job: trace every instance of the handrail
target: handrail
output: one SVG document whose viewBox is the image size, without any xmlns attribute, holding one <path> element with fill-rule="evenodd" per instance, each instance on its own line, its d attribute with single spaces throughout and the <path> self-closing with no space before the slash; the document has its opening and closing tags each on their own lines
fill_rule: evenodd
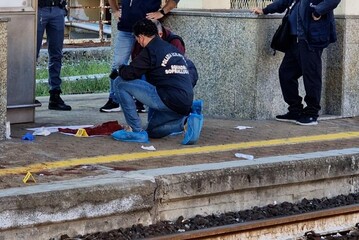
<svg viewBox="0 0 359 240">
<path fill-rule="evenodd" d="M 70 37 L 70 33 L 68 39 L 64 39 L 64 43 L 74 43 L 97 42 L 106 42 L 111 41 L 104 35 L 111 34 L 108 30 L 104 31 L 104 24 L 112 22 L 105 19 L 106 9 L 110 8 L 109 6 L 105 6 L 105 0 L 99 0 L 99 6 L 89 6 L 73 5 L 72 2 L 74 0 L 68 0 L 68 16 L 66 21 L 66 25 L 70 27 L 70 32 L 72 27 L 79 28 L 88 30 L 98 32 L 98 38 L 94 38 L 72 39 Z M 75 19 L 71 15 L 72 9 L 99 9 L 99 21 Z M 93 27 L 94 23 L 96 26 L 98 23 L 98 27 Z M 81 22 L 83 24 L 77 24 Z"/>
</svg>

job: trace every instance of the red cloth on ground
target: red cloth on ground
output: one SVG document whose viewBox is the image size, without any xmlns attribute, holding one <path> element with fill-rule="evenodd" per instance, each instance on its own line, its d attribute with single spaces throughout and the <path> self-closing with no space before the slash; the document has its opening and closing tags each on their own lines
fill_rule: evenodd
<svg viewBox="0 0 359 240">
<path fill-rule="evenodd" d="M 84 128 L 89 136 L 102 135 L 110 135 L 115 131 L 124 129 L 124 127 L 117 122 L 119 121 L 110 121 L 102 124 L 91 127 Z M 76 134 L 78 130 L 79 129 L 62 128 L 58 128 L 58 131 L 64 133 Z"/>
</svg>

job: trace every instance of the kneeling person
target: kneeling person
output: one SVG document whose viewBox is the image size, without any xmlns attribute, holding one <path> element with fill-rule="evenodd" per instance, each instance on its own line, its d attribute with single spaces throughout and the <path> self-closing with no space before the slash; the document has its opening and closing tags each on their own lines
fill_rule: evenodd
<svg viewBox="0 0 359 240">
<path fill-rule="evenodd" d="M 187 127 L 183 144 L 194 144 L 198 139 L 203 123 L 203 114 L 191 113 L 191 109 L 193 101 L 193 88 L 187 67 L 186 61 L 182 54 L 172 45 L 164 41 L 158 36 L 157 27 L 151 20 L 144 19 L 137 22 L 133 28 L 133 33 L 138 43 L 144 48 L 136 58 L 128 65 L 124 65 L 120 66 L 118 72 L 119 76 L 114 81 L 116 99 L 120 104 L 124 114 L 127 124 L 132 128 L 132 132 L 121 130 L 113 133 L 112 135 L 116 140 L 132 142 L 148 142 L 148 137 L 155 138 L 159 138 L 167 136 L 171 134 L 183 131 L 185 123 Z M 136 110 L 136 105 L 132 98 L 135 98 L 149 107 L 148 116 L 148 124 L 145 131 L 142 127 L 141 120 Z M 146 76 L 147 81 L 140 80 L 142 75 Z"/>
</svg>

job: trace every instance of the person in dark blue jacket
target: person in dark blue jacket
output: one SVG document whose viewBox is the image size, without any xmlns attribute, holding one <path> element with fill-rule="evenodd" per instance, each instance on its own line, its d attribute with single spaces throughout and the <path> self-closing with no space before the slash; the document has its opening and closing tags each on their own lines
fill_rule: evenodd
<svg viewBox="0 0 359 240">
<path fill-rule="evenodd" d="M 198 77 L 198 73 L 196 67 L 192 61 L 187 57 L 185 55 L 185 44 L 182 38 L 163 26 L 158 20 L 151 20 L 156 24 L 158 31 L 158 35 L 165 41 L 176 47 L 183 56 L 185 56 L 186 61 L 189 72 L 192 82 L 194 88 L 197 83 Z M 133 49 L 131 53 L 131 59 L 133 59 L 141 52 L 143 48 L 141 46 L 138 42 L 136 42 Z M 135 99 L 136 104 L 137 112 L 142 113 L 146 112 L 147 111 L 144 106 L 140 101 L 136 100 Z"/>
<path fill-rule="evenodd" d="M 110 79 L 114 77 L 113 73 L 117 71 L 118 67 L 122 64 L 128 64 L 130 57 L 131 51 L 135 42 L 135 38 L 132 34 L 132 28 L 135 23 L 143 18 L 154 19 L 159 19 L 163 17 L 176 7 L 179 0 L 168 0 L 161 9 L 161 0 L 121 0 L 121 15 L 119 10 L 118 0 L 109 0 L 110 7 L 115 18 L 119 20 L 117 26 L 118 31 L 114 43 L 114 52 Z M 115 98 L 114 94 L 113 85 L 112 86 L 113 81 L 110 80 L 110 85 L 109 98 L 106 104 L 99 109 L 102 112 L 106 113 L 113 112 L 117 112 L 121 110 L 118 103 Z"/>
<path fill-rule="evenodd" d="M 283 96 L 285 101 L 289 105 L 287 114 L 276 116 L 276 120 L 280 121 L 293 122 L 300 125 L 314 125 L 318 124 L 317 119 L 321 108 L 320 104 L 322 85 L 322 62 L 321 58 L 323 50 L 331 43 L 336 42 L 336 33 L 334 15 L 333 10 L 337 7 L 341 0 L 276 0 L 263 9 L 259 8 L 251 9 L 254 13 L 259 14 L 282 13 L 290 6 L 289 24 L 290 22 L 290 30 L 293 37 L 291 46 L 286 52 L 279 69 L 279 78 Z M 306 94 L 304 98 L 306 105 L 305 108 L 302 103 L 302 98 L 299 94 L 298 85 L 298 80 L 302 75 Z"/>
<path fill-rule="evenodd" d="M 131 127 L 132 131 L 121 130 L 117 131 L 112 134 L 113 138 L 117 140 L 131 142 L 148 142 L 148 137 L 155 138 L 161 138 L 171 134 L 181 132 L 187 127 L 182 144 L 194 144 L 198 140 L 203 123 L 202 106 L 193 106 L 193 88 L 186 61 L 184 57 L 177 48 L 159 37 L 156 25 L 150 20 L 144 19 L 137 22 L 134 26 L 133 33 L 137 41 L 144 49 L 134 58 L 129 65 L 121 65 L 118 70 L 118 76 L 114 81 L 115 98 L 119 101 L 127 123 Z M 135 98 L 149 107 L 148 118 L 148 124 L 146 130 L 142 127 L 141 120 L 136 110 L 136 105 L 132 98 Z M 146 78 L 146 82 L 140 79 L 144 74 Z"/>
<path fill-rule="evenodd" d="M 65 24 L 64 18 L 66 13 L 66 0 L 38 0 L 37 25 L 37 50 L 36 57 L 38 58 L 42 44 L 44 33 L 46 30 L 47 40 L 47 45 L 49 58 L 48 67 L 48 83 L 50 88 L 49 92 L 50 94 L 48 109 L 53 110 L 71 111 L 71 106 L 67 105 L 59 95 L 62 93 L 61 88 L 62 80 L 60 76 L 61 74 L 63 52 L 62 54 L 63 47 Z"/>
</svg>

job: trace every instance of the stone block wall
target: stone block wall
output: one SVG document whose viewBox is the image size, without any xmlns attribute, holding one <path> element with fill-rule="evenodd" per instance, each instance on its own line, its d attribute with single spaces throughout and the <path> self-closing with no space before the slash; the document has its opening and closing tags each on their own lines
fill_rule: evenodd
<svg viewBox="0 0 359 240">
<path fill-rule="evenodd" d="M 183 37 L 186 44 L 186 55 L 195 62 L 199 72 L 199 81 L 195 89 L 196 97 L 205 100 L 204 113 L 209 116 L 242 119 L 270 119 L 287 111 L 287 106 L 282 97 L 278 77 L 278 69 L 284 53 L 277 52 L 274 56 L 270 46 L 270 40 L 281 20 L 281 15 L 257 16 L 248 12 L 239 10 L 177 10 L 165 19 L 164 25 Z M 352 17 L 337 16 L 338 41 L 323 52 L 323 77 L 322 106 L 321 115 L 331 115 L 347 117 L 359 115 L 359 92 L 358 48 L 357 27 L 359 19 Z M 304 96 L 303 84 L 300 80 L 300 93 Z"/>
<path fill-rule="evenodd" d="M 345 117 L 359 116 L 359 40 L 358 36 L 359 34 L 358 30 L 359 16 L 338 16 L 337 20 L 338 44 L 333 45 L 328 48 L 328 56 L 327 60 L 328 64 L 327 69 L 327 79 L 328 81 L 327 86 L 328 90 L 326 94 L 328 96 L 327 100 L 328 111 L 337 113 Z"/>
<path fill-rule="evenodd" d="M 7 28 L 6 24 L 7 20 L 2 20 L 0 17 L 0 140 L 4 140 L 6 136 L 6 123 L 7 103 Z"/>
</svg>

